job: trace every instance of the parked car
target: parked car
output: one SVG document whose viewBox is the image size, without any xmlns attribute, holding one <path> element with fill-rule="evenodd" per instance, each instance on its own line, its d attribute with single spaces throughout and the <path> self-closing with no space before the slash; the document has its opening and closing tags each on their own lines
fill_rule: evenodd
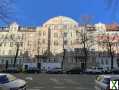
<svg viewBox="0 0 119 90">
<path fill-rule="evenodd" d="M 8 69 L 3 71 L 3 72 L 8 73 L 19 73 L 21 71 L 16 67 L 8 67 L 10 68 L 6 68 Z"/>
<path fill-rule="evenodd" d="M 81 68 L 77 67 L 71 69 L 65 72 L 68 74 L 80 74 L 82 72 Z"/>
<path fill-rule="evenodd" d="M 115 74 L 119 74 L 119 69 L 113 69 L 112 68 L 111 73 Z"/>
<path fill-rule="evenodd" d="M 21 79 L 17 78 L 14 76 L 10 74 L 0 73 L 0 90 L 26 90 L 26 81 L 25 81 Z"/>
<path fill-rule="evenodd" d="M 101 68 L 90 68 L 86 69 L 85 73 L 90 74 L 102 74 L 103 73 L 103 69 Z"/>
<path fill-rule="evenodd" d="M 26 68 L 25 72 L 30 73 L 40 73 L 41 72 L 40 69 L 39 69 L 36 67 L 32 67 L 27 69 Z"/>
<path fill-rule="evenodd" d="M 111 74 L 113 72 L 109 69 L 103 69 L 103 74 Z"/>
<path fill-rule="evenodd" d="M 63 72 L 62 68 L 54 68 L 49 70 L 45 73 L 54 74 L 62 74 Z"/>
<path fill-rule="evenodd" d="M 99 75 L 96 77 L 95 84 L 95 90 L 113 90 L 111 89 L 110 88 L 110 81 L 113 80 L 119 81 L 119 75 Z M 114 90 L 115 90 L 115 89 L 114 88 Z"/>
</svg>

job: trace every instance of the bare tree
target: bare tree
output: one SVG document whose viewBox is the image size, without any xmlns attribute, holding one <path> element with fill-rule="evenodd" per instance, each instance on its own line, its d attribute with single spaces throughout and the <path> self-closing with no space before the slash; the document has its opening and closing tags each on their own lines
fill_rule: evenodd
<svg viewBox="0 0 119 90">
<path fill-rule="evenodd" d="M 22 46 L 22 40 L 24 39 L 19 36 L 15 37 L 14 35 L 11 35 L 10 39 L 11 37 L 11 41 L 12 39 L 14 44 L 16 48 L 16 50 L 14 60 L 13 67 L 16 67 L 16 64 L 19 53 L 20 49 L 20 46 Z"/>
<path fill-rule="evenodd" d="M 37 44 L 38 45 L 37 48 L 37 63 L 39 63 L 40 55 L 40 45 L 39 47 L 40 43 L 39 38 Z"/>
<path fill-rule="evenodd" d="M 37 53 L 36 57 L 37 61 L 37 65 L 38 69 L 42 70 L 41 69 L 41 61 L 40 58 L 41 60 L 40 52 L 41 48 L 40 50 L 40 37 L 39 37 L 41 32 L 38 32 L 38 33 L 37 46 Z"/>
<path fill-rule="evenodd" d="M 20 45 L 19 42 L 15 42 L 16 48 L 16 53 L 15 54 L 13 67 L 16 67 L 17 58 L 19 54 L 19 49 Z"/>
<path fill-rule="evenodd" d="M 93 34 L 90 34 L 92 28 L 93 30 L 94 28 L 93 29 L 91 24 L 91 26 L 87 26 L 92 23 L 90 22 L 92 18 L 92 16 L 85 15 L 80 18 L 83 20 L 83 24 L 81 30 L 80 29 L 78 36 L 79 34 L 80 41 L 79 41 L 81 45 L 82 51 L 83 54 L 82 54 L 84 57 L 84 59 L 81 66 L 83 67 L 81 68 L 85 70 L 87 67 L 87 61 L 89 52 L 88 51 L 89 49 L 92 45 L 91 41 L 92 43 L 92 36 L 91 35 Z"/>
<path fill-rule="evenodd" d="M 113 69 L 113 61 L 115 54 L 116 51 L 114 50 L 115 44 L 119 43 L 116 41 L 115 40 L 114 36 L 115 37 L 114 35 L 113 37 L 107 34 L 103 34 L 101 40 L 96 41 L 98 42 L 100 47 L 104 49 L 102 50 L 106 50 L 106 51 L 110 57 L 111 61 L 111 69 Z"/>
<path fill-rule="evenodd" d="M 83 31 L 82 29 L 79 33 L 80 41 L 79 40 L 82 50 L 82 54 L 84 58 L 83 63 L 82 61 L 82 65 L 81 65 L 84 70 L 87 68 L 87 62 L 89 54 L 89 50 L 93 45 L 93 39 L 92 34 L 89 33 L 92 31 L 88 31 L 85 26 L 83 29 Z"/>
<path fill-rule="evenodd" d="M 86 31 L 82 31 L 81 33 L 80 31 L 80 38 L 81 36 L 80 43 L 82 44 L 83 52 L 85 58 L 84 59 L 84 63 L 83 61 L 84 65 L 83 67 L 85 70 L 86 66 L 88 55 L 87 45 L 89 45 L 87 43 L 89 39 L 88 38 L 87 32 Z"/>
<path fill-rule="evenodd" d="M 6 34 L 4 38 L 3 37 L 3 41 L 2 39 L 0 43 L 1 45 L 5 42 L 7 41 L 5 40 L 11 40 L 14 45 L 16 49 L 15 50 L 15 54 L 13 66 L 14 68 L 16 66 L 17 58 L 18 57 L 21 43 L 22 38 L 21 40 L 19 35 L 18 37 L 17 35 L 17 39 L 14 35 L 10 34 L 12 35 Z M 6 70 L 8 68 L 8 64 L 9 64 L 7 60 L 6 62 Z"/>
</svg>

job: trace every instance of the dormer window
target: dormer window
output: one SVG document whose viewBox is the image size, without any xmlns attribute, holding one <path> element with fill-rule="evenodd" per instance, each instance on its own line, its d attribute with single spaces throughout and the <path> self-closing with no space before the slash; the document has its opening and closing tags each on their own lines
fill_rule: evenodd
<svg viewBox="0 0 119 90">
<path fill-rule="evenodd" d="M 14 32 L 18 31 L 19 26 L 17 26 L 19 25 L 15 22 L 11 24 L 10 27 L 10 31 Z"/>
</svg>

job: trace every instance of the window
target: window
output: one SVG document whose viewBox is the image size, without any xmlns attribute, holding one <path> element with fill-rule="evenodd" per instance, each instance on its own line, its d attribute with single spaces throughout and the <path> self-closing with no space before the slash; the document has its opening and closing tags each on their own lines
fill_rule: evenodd
<svg viewBox="0 0 119 90">
<path fill-rule="evenodd" d="M 10 38 L 13 39 L 15 38 L 15 35 L 13 34 L 11 34 Z"/>
<path fill-rule="evenodd" d="M 20 46 L 22 47 L 23 46 L 23 42 L 20 42 L 19 45 Z"/>
<path fill-rule="evenodd" d="M 103 59 L 101 59 L 101 63 L 104 64 Z"/>
<path fill-rule="evenodd" d="M 42 43 L 45 44 L 45 39 L 43 39 Z"/>
<path fill-rule="evenodd" d="M 43 36 L 47 35 L 46 34 L 46 32 L 43 32 Z"/>
<path fill-rule="evenodd" d="M 30 41 L 28 41 L 27 45 L 30 46 Z"/>
<path fill-rule="evenodd" d="M 13 47 L 13 42 L 10 42 L 10 47 Z"/>
<path fill-rule="evenodd" d="M 2 45 L 2 43 L 0 43 L 0 48 Z"/>
<path fill-rule="evenodd" d="M 3 38 L 6 36 L 2 35 L 2 39 Z"/>
<path fill-rule="evenodd" d="M 72 60 L 70 59 L 68 59 L 68 63 L 72 63 Z"/>
<path fill-rule="evenodd" d="M 6 46 L 6 42 L 4 42 L 4 48 Z"/>
<path fill-rule="evenodd" d="M 80 35 L 79 31 L 76 31 L 76 36 L 80 36 Z"/>
<path fill-rule="evenodd" d="M 10 61 L 11 64 L 14 64 L 11 62 L 13 62 L 12 58 Z"/>
<path fill-rule="evenodd" d="M 3 49 L 2 55 L 6 54 L 5 53 L 5 51 Z"/>
<path fill-rule="evenodd" d="M 4 59 L 2 59 L 1 62 L 1 64 L 4 64 Z"/>
<path fill-rule="evenodd" d="M 77 44 L 80 44 L 80 42 L 78 38 L 76 41 Z"/>
<path fill-rule="evenodd" d="M 57 46 L 58 46 L 58 41 L 54 41 L 54 45 Z"/>
<path fill-rule="evenodd" d="M 67 33 L 64 33 L 64 37 L 67 37 Z"/>
<path fill-rule="evenodd" d="M 71 38 L 73 36 L 72 32 L 71 34 Z"/>
<path fill-rule="evenodd" d="M 117 64 L 119 68 L 119 59 L 117 59 Z"/>
<path fill-rule="evenodd" d="M 12 51 L 10 49 L 9 51 L 9 55 L 12 55 Z"/>
<path fill-rule="evenodd" d="M 73 41 L 71 41 L 71 45 L 73 45 Z"/>
<path fill-rule="evenodd" d="M 40 31 L 39 34 L 40 37 L 42 35 Z"/>
<path fill-rule="evenodd" d="M 58 38 L 58 33 L 54 33 L 54 37 L 57 38 Z"/>
<path fill-rule="evenodd" d="M 67 45 L 68 43 L 68 41 L 66 40 L 64 40 L 64 45 Z"/>
<path fill-rule="evenodd" d="M 76 60 L 71 57 L 73 63 L 77 63 Z"/>
<path fill-rule="evenodd" d="M 108 59 L 106 59 L 106 66 L 108 63 Z"/>
</svg>

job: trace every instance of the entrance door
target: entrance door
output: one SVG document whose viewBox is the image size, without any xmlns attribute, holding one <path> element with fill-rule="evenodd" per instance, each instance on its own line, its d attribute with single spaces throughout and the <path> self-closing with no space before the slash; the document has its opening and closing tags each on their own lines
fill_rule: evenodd
<svg viewBox="0 0 119 90">
<path fill-rule="evenodd" d="M 28 70 L 28 65 L 25 65 L 25 70 Z"/>
<path fill-rule="evenodd" d="M 37 68 L 41 70 L 41 63 L 37 63 Z"/>
</svg>

